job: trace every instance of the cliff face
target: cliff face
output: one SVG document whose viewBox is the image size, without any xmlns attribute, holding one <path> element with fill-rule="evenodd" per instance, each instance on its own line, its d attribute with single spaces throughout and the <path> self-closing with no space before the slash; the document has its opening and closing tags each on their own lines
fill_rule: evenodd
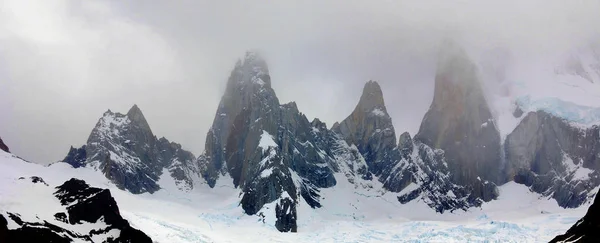
<svg viewBox="0 0 600 243">
<path fill-rule="evenodd" d="M 600 128 L 596 126 L 584 129 L 572 125 L 565 120 L 542 111 L 528 113 L 512 133 L 507 136 L 505 143 L 505 147 L 508 164 L 507 171 L 509 178 L 513 178 L 517 182 L 528 186 L 534 191 L 553 198 L 563 207 L 577 207 L 591 199 L 592 190 L 600 184 L 600 175 L 597 171 L 600 167 Z"/>
<path fill-rule="evenodd" d="M 469 59 L 464 50 L 452 43 L 447 43 L 442 46 L 441 54 L 435 79 L 435 88 L 433 101 L 421 124 L 419 131 L 415 139 L 433 148 L 443 150 L 453 181 L 459 185 L 473 187 L 475 194 L 487 201 L 495 199 L 497 195 L 491 195 L 482 188 L 477 187 L 479 181 L 488 181 L 492 183 L 499 183 L 505 181 L 501 172 L 502 165 L 500 136 L 479 82 L 476 66 Z"/>
</svg>

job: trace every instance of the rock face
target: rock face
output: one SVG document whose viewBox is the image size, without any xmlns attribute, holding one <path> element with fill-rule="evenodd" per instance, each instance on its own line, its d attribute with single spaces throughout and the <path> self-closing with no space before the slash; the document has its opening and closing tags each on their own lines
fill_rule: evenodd
<svg viewBox="0 0 600 243">
<path fill-rule="evenodd" d="M 8 146 L 4 144 L 4 143 L 0 137 L 0 150 L 2 150 L 8 153 L 10 153 Z"/>
<path fill-rule="evenodd" d="M 73 242 L 74 240 L 86 242 L 130 242 L 151 243 L 152 241 L 146 234 L 130 226 L 127 220 L 123 219 L 116 202 L 108 189 L 103 189 L 91 187 L 81 180 L 72 179 L 57 187 L 54 195 L 65 208 L 65 212 L 57 212 L 54 219 L 44 219 L 40 222 L 24 222 L 18 213 L 6 212 L 9 220 L 0 214 L 0 242 Z M 103 228 L 92 226 L 90 231 L 80 232 L 71 229 L 83 229 L 79 227 L 72 227 L 68 225 L 97 224 Z M 8 230 L 8 220 L 18 227 Z M 40 181 L 44 182 L 42 178 L 36 177 Z M 22 212 L 31 214 L 33 212 Z"/>
<path fill-rule="evenodd" d="M 512 133 L 507 136 L 505 143 L 505 148 L 508 164 L 507 173 L 510 179 L 514 178 L 515 182 L 527 185 L 534 191 L 546 196 L 550 196 L 556 200 L 561 207 L 577 207 L 591 199 L 593 189 L 600 184 L 600 174 L 596 171 L 600 170 L 600 129 L 597 125 L 586 129 L 572 125 L 567 121 L 542 111 L 528 113 Z"/>
<path fill-rule="evenodd" d="M 158 181 L 163 171 L 167 171 L 175 180 L 180 190 L 190 190 L 194 185 L 195 178 L 198 178 L 199 171 L 193 154 L 182 149 L 180 145 L 163 138 L 158 139 L 152 132 L 140 109 L 135 104 L 126 115 L 109 111 L 105 112 L 91 133 L 86 144 L 80 148 L 71 148 L 68 154 L 63 161 L 75 167 L 90 166 L 100 171 L 121 189 L 125 189 L 133 193 L 155 192 L 160 189 Z"/>
<path fill-rule="evenodd" d="M 266 63 L 257 53 L 248 52 L 243 61 L 237 62 L 228 81 L 226 90 L 221 100 L 212 126 L 207 135 L 205 151 L 198 159 L 203 176 L 212 188 L 220 177 L 230 177 L 234 185 L 242 190 L 241 206 L 248 215 L 259 214 L 261 210 L 275 210 L 277 228 L 281 231 L 296 231 L 296 206 L 300 195 L 313 207 L 319 207 L 318 188 L 329 187 L 337 184 L 330 167 L 331 157 L 322 147 L 326 147 L 329 142 L 327 134 L 334 135 L 329 132 L 324 124 L 317 120 L 310 122 L 298 109 L 295 103 L 281 105 L 271 86 L 271 81 Z M 262 207 L 268 204 L 275 204 L 271 207 Z"/>
<path fill-rule="evenodd" d="M 556 237 L 550 242 L 597 242 L 600 237 L 600 231 L 598 230 L 600 227 L 600 197 L 597 195 L 593 203 L 589 208 L 585 216 L 574 224 L 565 234 Z"/>
<path fill-rule="evenodd" d="M 385 106 L 382 91 L 378 83 L 373 81 L 369 81 L 365 85 L 359 102 L 351 115 L 340 123 L 333 126 L 332 130 L 340 134 L 345 139 L 348 144 L 355 144 L 367 163 L 370 172 L 378 176 L 395 164 L 400 158 L 399 153 L 396 147 L 396 135 L 391 118 L 388 114 Z"/>
<path fill-rule="evenodd" d="M 453 182 L 459 185 L 472 188 L 475 197 L 482 198 L 485 202 L 494 199 L 498 196 L 482 187 L 481 180 L 491 183 L 500 183 L 505 181 L 501 173 L 502 164 L 500 136 L 479 82 L 476 67 L 469 59 L 464 51 L 455 44 L 449 42 L 443 45 L 435 79 L 434 99 L 422 122 L 418 133 L 415 139 L 433 148 L 445 150 L 445 157 Z"/>
</svg>

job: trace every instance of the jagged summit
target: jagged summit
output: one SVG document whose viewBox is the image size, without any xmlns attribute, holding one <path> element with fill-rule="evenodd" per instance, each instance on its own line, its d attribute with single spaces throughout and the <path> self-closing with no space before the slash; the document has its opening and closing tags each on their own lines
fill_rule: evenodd
<svg viewBox="0 0 600 243">
<path fill-rule="evenodd" d="M 376 174 L 378 174 L 386 167 L 397 160 L 398 156 L 390 154 L 392 150 L 396 147 L 396 137 L 391 118 L 387 113 L 381 88 L 377 82 L 373 81 L 368 81 L 365 85 L 360 99 L 355 109 L 348 117 L 338 124 L 334 124 L 332 130 L 342 135 L 348 144 L 354 144 L 364 156 L 370 171 Z"/>
<path fill-rule="evenodd" d="M 383 93 L 379 84 L 375 81 L 370 80 L 364 86 L 363 91 L 358 104 L 356 108 L 362 111 L 372 111 L 377 108 L 381 109 L 381 111 L 387 114 L 383 97 Z"/>
<path fill-rule="evenodd" d="M 270 87 L 271 83 L 268 66 L 264 58 L 256 51 L 248 51 L 245 55 L 243 60 L 238 60 L 232 72 L 228 81 L 228 90 L 239 86 L 258 85 L 261 87 L 264 86 Z"/>
<path fill-rule="evenodd" d="M 194 185 L 194 178 L 198 177 L 197 167 L 194 163 L 196 158 L 189 152 L 182 149 L 178 144 L 170 142 L 164 138 L 158 139 L 154 135 L 139 107 L 135 104 L 126 115 L 108 110 L 98 121 L 89 136 L 86 144 L 79 148 L 70 148 L 69 152 L 63 161 L 75 167 L 91 167 L 100 171 L 118 187 L 134 193 L 154 192 L 161 188 L 158 182 L 163 173 L 164 169 L 168 170 L 179 188 L 183 190 L 190 190 Z"/>
<path fill-rule="evenodd" d="M 151 131 L 150 127 L 141 110 L 136 104 L 134 104 L 127 113 L 127 116 L 130 120 L 138 125 L 145 130 L 150 131 L 151 133 Z"/>
</svg>

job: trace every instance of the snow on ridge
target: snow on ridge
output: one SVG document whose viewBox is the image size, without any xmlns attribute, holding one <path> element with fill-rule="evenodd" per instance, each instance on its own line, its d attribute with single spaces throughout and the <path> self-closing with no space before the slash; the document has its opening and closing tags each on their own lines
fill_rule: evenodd
<svg viewBox="0 0 600 243">
<path fill-rule="evenodd" d="M 377 116 L 384 116 L 387 114 L 380 108 L 376 108 L 372 110 L 371 113 Z"/>
<path fill-rule="evenodd" d="M 118 113 L 106 112 L 103 116 L 99 121 L 99 123 L 97 127 L 97 131 L 103 138 L 106 137 L 110 138 L 120 136 L 120 133 L 118 128 L 122 127 L 131 123 L 131 120 L 125 115 Z"/>
<path fill-rule="evenodd" d="M 270 148 L 270 147 L 274 147 L 275 148 L 278 146 L 276 142 L 274 140 L 273 136 L 268 133 L 267 131 L 263 130 L 260 138 L 259 145 L 258 145 L 262 150 L 264 152 Z"/>
<path fill-rule="evenodd" d="M 262 178 L 266 178 L 270 176 L 273 172 L 273 168 L 269 168 L 267 169 L 266 169 L 261 172 L 261 176 Z"/>
</svg>

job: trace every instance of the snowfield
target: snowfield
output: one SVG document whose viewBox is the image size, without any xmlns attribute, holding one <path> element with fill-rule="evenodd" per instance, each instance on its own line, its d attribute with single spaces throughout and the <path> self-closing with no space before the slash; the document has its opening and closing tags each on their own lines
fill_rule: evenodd
<svg viewBox="0 0 600 243">
<path fill-rule="evenodd" d="M 135 227 L 145 232 L 156 242 L 360 242 L 547 242 L 555 236 L 563 233 L 585 214 L 588 204 L 576 209 L 560 209 L 555 201 L 542 198 L 521 185 L 510 183 L 500 186 L 500 198 L 470 211 L 438 214 L 422 201 L 415 200 L 402 206 L 393 195 L 378 188 L 364 189 L 349 183 L 343 174 L 336 175 L 338 184 L 335 188 L 322 189 L 323 207 L 315 210 L 302 201 L 298 208 L 298 233 L 280 233 L 275 229 L 273 214 L 262 217 L 245 215 L 239 206 L 240 192 L 232 186 L 228 178 L 221 178 L 213 190 L 206 185 L 198 186 L 188 193 L 179 191 L 173 180 L 166 176 L 159 182 L 163 189 L 153 194 L 136 195 L 118 189 L 99 172 L 89 168 L 75 169 L 64 163 L 57 163 L 47 167 L 26 162 L 0 150 L 0 213 L 11 212 L 20 213 L 24 219 L 34 219 L 38 217 L 51 223 L 75 229 L 72 225 L 62 224 L 51 216 L 59 200 L 50 195 L 55 191 L 54 187 L 73 177 L 83 179 L 92 186 L 110 189 L 118 204 L 122 215 Z M 40 175 L 50 187 L 17 178 Z M 17 226 L 9 220 L 9 229 Z"/>
</svg>

